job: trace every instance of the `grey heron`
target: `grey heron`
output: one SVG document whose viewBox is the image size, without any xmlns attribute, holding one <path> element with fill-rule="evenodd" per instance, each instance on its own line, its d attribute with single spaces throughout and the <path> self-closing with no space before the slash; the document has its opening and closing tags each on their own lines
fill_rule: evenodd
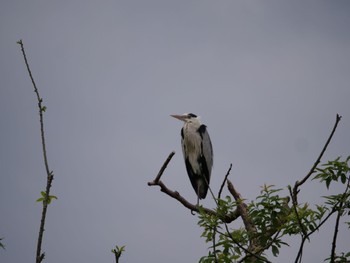
<svg viewBox="0 0 350 263">
<path fill-rule="evenodd" d="M 213 161 L 213 153 L 211 141 L 205 124 L 201 124 L 199 117 L 192 113 L 188 113 L 181 115 L 171 115 L 171 116 L 184 122 L 184 124 L 181 130 L 181 144 L 187 172 L 192 185 L 198 197 L 197 202 L 198 205 L 199 199 L 203 199 L 206 197 L 209 186 Z"/>
</svg>

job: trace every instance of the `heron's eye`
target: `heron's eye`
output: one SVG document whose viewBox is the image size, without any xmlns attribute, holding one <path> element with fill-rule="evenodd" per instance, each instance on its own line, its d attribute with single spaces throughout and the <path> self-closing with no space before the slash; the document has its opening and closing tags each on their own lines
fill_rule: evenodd
<svg viewBox="0 0 350 263">
<path fill-rule="evenodd" d="M 190 113 L 188 115 L 189 118 L 196 118 L 198 116 L 194 115 L 196 114 Z"/>
</svg>

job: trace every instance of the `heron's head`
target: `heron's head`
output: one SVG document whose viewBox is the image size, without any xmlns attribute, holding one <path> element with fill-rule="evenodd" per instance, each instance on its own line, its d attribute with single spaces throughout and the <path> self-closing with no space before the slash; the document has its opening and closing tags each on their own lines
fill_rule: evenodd
<svg viewBox="0 0 350 263">
<path fill-rule="evenodd" d="M 186 123 L 200 123 L 200 117 L 192 113 L 186 113 L 182 115 L 169 115 L 171 116 Z"/>
</svg>

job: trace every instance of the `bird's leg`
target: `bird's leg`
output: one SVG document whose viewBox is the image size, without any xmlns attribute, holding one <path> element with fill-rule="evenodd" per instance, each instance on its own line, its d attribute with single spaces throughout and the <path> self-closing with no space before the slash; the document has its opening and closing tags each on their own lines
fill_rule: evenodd
<svg viewBox="0 0 350 263">
<path fill-rule="evenodd" d="M 199 185 L 198 183 L 197 190 L 197 207 L 199 207 Z"/>
</svg>

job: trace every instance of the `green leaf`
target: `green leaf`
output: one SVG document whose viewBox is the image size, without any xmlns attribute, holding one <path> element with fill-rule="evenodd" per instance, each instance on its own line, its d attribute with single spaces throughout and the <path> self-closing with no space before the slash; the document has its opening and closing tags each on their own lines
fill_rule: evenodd
<svg viewBox="0 0 350 263">
<path fill-rule="evenodd" d="M 236 246 L 233 248 L 234 250 L 237 255 L 241 255 L 241 252 L 239 247 Z"/>
<path fill-rule="evenodd" d="M 313 225 L 311 223 L 309 226 L 310 231 L 314 231 L 315 229 Z"/>
<path fill-rule="evenodd" d="M 326 186 L 328 190 L 330 185 L 330 184 L 332 180 L 331 176 L 330 178 L 329 176 L 326 180 Z"/>
<path fill-rule="evenodd" d="M 345 174 L 341 174 L 341 181 L 344 185 L 346 182 L 347 178 Z"/>
<path fill-rule="evenodd" d="M 275 257 L 277 257 L 279 253 L 279 250 L 277 246 L 273 245 L 272 246 L 272 252 Z"/>
<path fill-rule="evenodd" d="M 50 204 L 51 203 L 53 199 L 57 199 L 55 200 L 59 199 L 55 196 L 49 196 L 48 200 L 48 204 Z"/>
<path fill-rule="evenodd" d="M 46 199 L 46 192 L 42 191 L 41 192 L 41 196 L 43 196 L 39 198 L 35 201 L 38 202 L 44 202 Z M 50 195 L 47 200 L 48 204 L 50 204 L 54 198 L 55 199 L 57 200 L 58 198 L 56 197 L 58 196 Z"/>
<path fill-rule="evenodd" d="M 36 202 L 43 202 L 44 201 L 46 197 L 46 193 L 43 191 L 40 192 L 41 196 L 41 197 L 36 200 Z"/>
</svg>

